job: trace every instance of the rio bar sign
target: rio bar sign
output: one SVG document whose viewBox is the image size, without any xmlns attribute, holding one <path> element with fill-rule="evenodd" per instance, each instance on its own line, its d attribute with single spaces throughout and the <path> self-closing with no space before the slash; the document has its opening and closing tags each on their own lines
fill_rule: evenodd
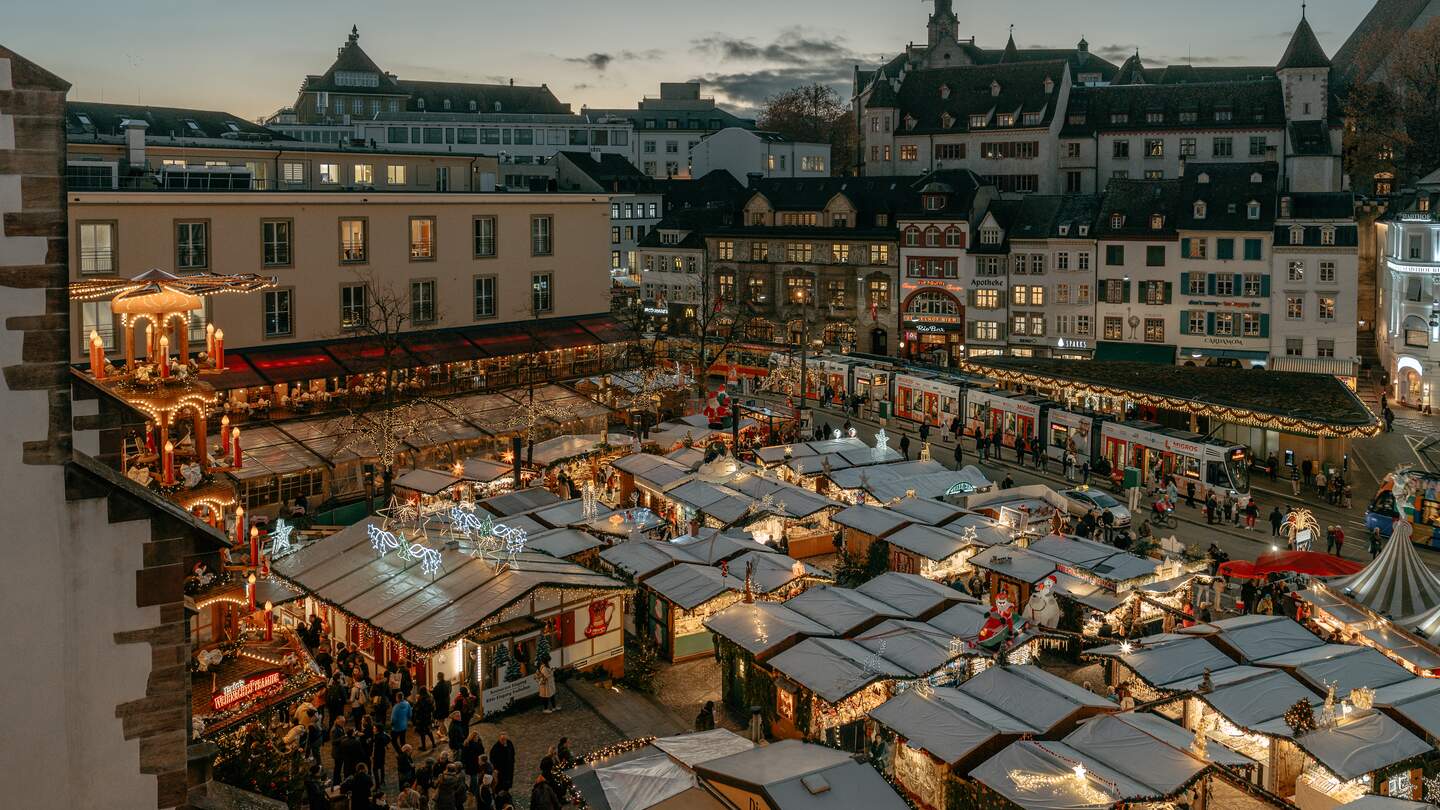
<svg viewBox="0 0 1440 810">
<path fill-rule="evenodd" d="M 280 685 L 282 678 L 282 671 L 274 670 L 258 674 L 234 682 L 224 687 L 222 691 L 212 697 L 213 710 L 220 711 L 248 698 L 255 697 Z"/>
</svg>

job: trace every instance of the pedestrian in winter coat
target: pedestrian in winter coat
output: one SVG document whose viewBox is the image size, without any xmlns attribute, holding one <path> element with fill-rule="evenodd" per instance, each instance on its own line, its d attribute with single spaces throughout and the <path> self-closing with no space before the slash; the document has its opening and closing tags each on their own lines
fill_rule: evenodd
<svg viewBox="0 0 1440 810">
<path fill-rule="evenodd" d="M 1283 522 L 1283 516 L 1277 504 L 1269 515 L 1269 521 L 1272 527 L 1272 536 L 1280 536 L 1280 528 Z"/>
<path fill-rule="evenodd" d="M 391 741 L 391 737 L 383 727 L 377 727 L 371 737 L 371 764 L 373 779 L 376 784 L 382 787 L 386 784 L 386 771 L 387 749 Z"/>
<path fill-rule="evenodd" d="M 926 422 L 922 422 L 919 429 L 919 438 L 922 443 L 927 442 L 930 431 L 930 425 Z"/>
<path fill-rule="evenodd" d="M 1241 589 L 1241 612 L 1249 614 L 1255 612 L 1255 602 L 1257 590 L 1253 580 L 1246 579 L 1242 584 Z"/>
<path fill-rule="evenodd" d="M 695 731 L 707 731 L 715 728 L 714 701 L 707 701 L 699 712 L 695 721 Z"/>
<path fill-rule="evenodd" d="M 449 715 L 451 710 L 451 683 L 447 681 L 443 672 L 437 674 L 437 680 L 431 690 L 434 703 L 434 712 L 436 716 L 444 717 Z"/>
<path fill-rule="evenodd" d="M 559 710 L 556 699 L 556 688 L 554 672 L 548 659 L 541 663 L 536 673 L 539 695 L 545 707 L 544 712 L 549 713 Z"/>
<path fill-rule="evenodd" d="M 910 445 L 910 441 L 908 435 L 902 435 L 899 443 L 899 447 L 905 460 L 908 460 L 908 452 Z"/>
<path fill-rule="evenodd" d="M 490 750 L 490 761 L 496 770 L 497 782 L 497 790 L 508 791 L 513 784 L 513 779 L 515 763 L 515 747 L 506 734 L 502 732 Z"/>
<path fill-rule="evenodd" d="M 1196 486 L 1194 480 L 1187 480 L 1186 485 L 1186 503 L 1187 507 L 1195 508 L 1195 500 Z"/>
<path fill-rule="evenodd" d="M 459 810 L 463 808 L 466 791 L 465 783 L 459 772 L 459 767 L 457 763 L 451 763 L 436 781 L 434 787 L 434 794 L 432 806 L 433 810 Z"/>
<path fill-rule="evenodd" d="M 430 747 L 434 747 L 435 743 L 432 727 L 435 709 L 434 703 L 430 693 L 422 688 L 419 692 L 418 698 L 413 705 L 412 714 L 412 723 L 420 750 L 425 752 L 427 738 Z"/>
<path fill-rule="evenodd" d="M 957 441 L 956 448 L 955 446 L 954 454 L 956 469 L 960 469 L 964 466 L 963 451 L 963 445 Z"/>
<path fill-rule="evenodd" d="M 1380 530 L 1376 527 L 1371 529 L 1369 540 L 1369 552 L 1373 560 L 1377 556 L 1381 549 L 1382 545 Z"/>
<path fill-rule="evenodd" d="M 364 763 L 360 763 L 355 773 L 344 781 L 342 788 L 342 792 L 350 796 L 350 804 L 351 810 L 373 810 L 372 796 L 374 789 L 374 784 Z"/>
<path fill-rule="evenodd" d="M 450 715 L 447 736 L 448 747 L 454 754 L 458 754 L 465 740 L 467 728 L 463 721 L 459 711 L 453 711 Z"/>
<path fill-rule="evenodd" d="M 560 801 L 550 784 L 546 782 L 543 776 L 537 775 L 536 780 L 532 788 L 530 803 L 531 810 L 561 810 Z"/>
<path fill-rule="evenodd" d="M 1223 609 L 1223 600 L 1228 584 L 1225 577 L 1216 577 L 1212 582 L 1212 596 L 1211 603 L 1217 612 Z"/>
<path fill-rule="evenodd" d="M 397 752 L 406 743 L 406 735 L 412 718 L 412 707 L 408 700 L 403 693 L 397 693 L 398 700 L 391 709 L 390 716 L 390 725 L 394 745 Z"/>
</svg>

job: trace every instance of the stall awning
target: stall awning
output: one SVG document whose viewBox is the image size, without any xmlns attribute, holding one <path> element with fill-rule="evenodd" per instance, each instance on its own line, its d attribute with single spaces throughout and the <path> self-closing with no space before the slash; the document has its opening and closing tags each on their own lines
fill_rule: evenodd
<svg viewBox="0 0 1440 810">
<path fill-rule="evenodd" d="M 260 374 L 272 383 L 295 382 L 304 380 L 343 376 L 348 372 L 322 346 L 304 347 L 280 347 L 245 350 L 245 357 Z"/>
<path fill-rule="evenodd" d="M 459 332 L 424 332 L 405 336 L 403 343 L 405 349 L 423 365 L 437 365 L 443 363 L 471 360 L 480 356 L 479 349 Z"/>
<path fill-rule="evenodd" d="M 1176 346 L 1160 344 L 1137 344 L 1106 341 L 1099 341 L 1095 348 L 1094 361 L 1123 361 L 1142 362 L 1166 365 L 1174 365 L 1176 358 Z"/>
<path fill-rule="evenodd" d="M 1380 712 L 1372 711 L 1357 715 L 1351 715 L 1334 727 L 1315 730 L 1294 738 L 1296 744 L 1342 780 L 1351 780 L 1433 750 L 1429 745 Z"/>
<path fill-rule="evenodd" d="M 1267 359 L 1266 368 L 1271 371 L 1329 374 L 1340 377 L 1358 377 L 1358 360 L 1354 358 L 1340 358 L 1336 357 L 1318 358 L 1295 357 L 1282 355 L 1272 355 Z"/>
</svg>

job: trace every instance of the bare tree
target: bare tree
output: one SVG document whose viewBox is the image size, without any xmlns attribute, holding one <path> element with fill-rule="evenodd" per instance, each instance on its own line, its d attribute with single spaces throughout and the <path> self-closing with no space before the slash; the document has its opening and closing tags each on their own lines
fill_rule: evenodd
<svg viewBox="0 0 1440 810">
<path fill-rule="evenodd" d="M 853 172 L 855 135 L 851 110 L 834 89 L 825 85 L 815 83 L 794 88 L 776 94 L 767 98 L 756 123 L 762 129 L 777 132 L 798 141 L 829 144 L 831 148 L 832 175 L 847 175 Z"/>
<path fill-rule="evenodd" d="M 1392 172 L 1398 183 L 1424 175 L 1440 164 L 1440 17 L 1420 28 L 1399 33 L 1387 32 L 1373 36 L 1361 45 L 1352 75 L 1354 82 L 1346 98 L 1346 150 L 1352 176 L 1359 180 L 1371 179 L 1380 172 Z"/>
</svg>

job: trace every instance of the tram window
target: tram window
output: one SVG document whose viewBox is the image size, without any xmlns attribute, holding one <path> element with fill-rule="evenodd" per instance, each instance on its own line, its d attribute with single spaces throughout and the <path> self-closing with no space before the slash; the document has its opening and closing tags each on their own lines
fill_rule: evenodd
<svg viewBox="0 0 1440 810">
<path fill-rule="evenodd" d="M 1420 504 L 1420 522 L 1426 525 L 1435 526 L 1440 526 L 1440 501 L 1436 501 L 1428 499 L 1421 499 Z"/>
<path fill-rule="evenodd" d="M 1229 481 L 1225 473 L 1223 465 L 1219 462 L 1211 461 L 1206 463 L 1206 483 L 1212 486 L 1229 487 Z"/>
<path fill-rule="evenodd" d="M 1056 448 L 1065 448 L 1069 433 L 1068 427 L 1061 425 L 1056 425 L 1052 424 L 1050 427 L 1050 446 Z"/>
<path fill-rule="evenodd" d="M 1378 494 L 1373 503 L 1370 511 L 1387 516 L 1397 516 L 1396 500 L 1393 491 L 1388 490 Z"/>
</svg>

